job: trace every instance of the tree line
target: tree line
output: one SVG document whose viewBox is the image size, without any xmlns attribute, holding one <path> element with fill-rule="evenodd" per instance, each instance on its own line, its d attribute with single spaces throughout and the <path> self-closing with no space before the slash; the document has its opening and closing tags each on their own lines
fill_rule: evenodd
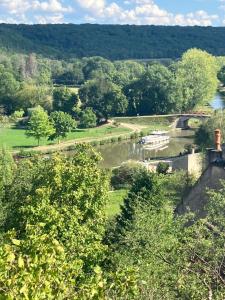
<svg viewBox="0 0 225 300">
<path fill-rule="evenodd" d="M 181 57 L 184 52 L 191 48 L 197 47 L 214 55 L 225 55 L 224 38 L 225 40 L 225 31 L 223 27 L 208 27 L 190 26 L 186 27 L 176 26 L 150 26 L 120 25 L 107 25 L 87 24 L 77 25 L 73 24 L 39 25 L 26 25 L 0 24 L 0 41 L 1 47 L 9 51 L 21 53 L 27 53 L 34 52 L 42 55 L 46 57 L 59 58 L 78 58 L 94 56 L 101 56 L 105 58 L 114 60 L 123 59 L 169 58 L 176 59 Z"/>
<path fill-rule="evenodd" d="M 225 63 L 223 58 L 217 58 L 201 50 L 191 49 L 183 54 L 181 60 L 172 62 L 167 65 L 154 62 L 148 63 L 140 63 L 132 61 L 119 61 L 113 62 L 100 57 L 87 58 L 68 62 L 39 58 L 34 53 L 28 56 L 18 55 L 7 56 L 3 52 L 0 56 L 0 106 L 2 114 L 10 114 L 23 110 L 25 115 L 29 115 L 29 111 L 39 105 L 49 112 L 56 111 L 62 111 L 69 114 L 80 122 L 82 126 L 90 126 L 83 121 L 94 113 L 95 117 L 91 116 L 90 122 L 92 126 L 113 116 L 159 114 L 173 113 L 190 111 L 199 104 L 204 104 L 211 100 L 216 91 L 218 83 L 217 74 L 220 80 Z M 64 86 L 68 80 L 74 84 L 79 84 L 79 88 Z M 63 86 L 54 86 L 53 81 L 61 78 Z"/>
</svg>

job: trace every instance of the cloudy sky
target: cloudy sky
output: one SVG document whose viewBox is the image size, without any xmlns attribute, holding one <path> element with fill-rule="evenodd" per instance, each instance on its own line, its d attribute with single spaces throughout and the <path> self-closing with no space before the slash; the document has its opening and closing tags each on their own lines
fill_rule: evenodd
<svg viewBox="0 0 225 300">
<path fill-rule="evenodd" d="M 186 25 L 219 26 L 225 26 L 225 0 L 0 0 L 0 23 L 66 23 L 93 23 L 116 24 L 137 24 Z"/>
</svg>

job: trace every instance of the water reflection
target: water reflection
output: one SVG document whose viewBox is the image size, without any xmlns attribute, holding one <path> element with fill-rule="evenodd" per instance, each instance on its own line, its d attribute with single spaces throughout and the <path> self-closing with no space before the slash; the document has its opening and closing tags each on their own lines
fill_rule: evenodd
<svg viewBox="0 0 225 300">
<path fill-rule="evenodd" d="M 172 156 L 179 155 L 179 153 L 184 151 L 184 147 L 188 144 L 192 144 L 194 140 L 193 133 L 195 132 L 188 130 L 184 131 L 177 131 L 171 132 L 171 137 L 170 142 L 167 148 L 161 151 L 159 150 L 144 150 L 143 145 L 138 144 L 137 141 L 126 141 L 118 143 L 100 146 L 96 149 L 102 154 L 103 159 L 100 166 L 108 168 L 119 166 L 122 162 L 130 160 L 130 159 L 135 160 L 142 160 L 150 158 L 151 159 L 158 157 L 167 157 Z"/>
<path fill-rule="evenodd" d="M 210 104 L 213 109 L 215 110 L 220 109 L 224 109 L 225 107 L 225 95 L 224 97 L 221 93 L 217 93 L 214 98 Z"/>
</svg>

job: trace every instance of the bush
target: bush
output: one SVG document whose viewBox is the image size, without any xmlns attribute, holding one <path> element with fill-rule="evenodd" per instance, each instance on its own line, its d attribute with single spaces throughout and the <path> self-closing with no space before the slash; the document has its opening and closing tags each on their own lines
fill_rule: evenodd
<svg viewBox="0 0 225 300">
<path fill-rule="evenodd" d="M 133 184 L 134 181 L 137 175 L 143 167 L 139 164 L 135 162 L 126 162 L 128 163 L 124 163 L 118 168 L 113 169 L 112 173 L 111 182 L 112 187 L 116 189 L 122 188 L 126 188 Z"/>
<path fill-rule="evenodd" d="M 169 165 L 169 164 L 165 162 L 161 162 L 157 165 L 157 169 L 156 170 L 158 174 L 167 174 L 170 166 Z"/>
<path fill-rule="evenodd" d="M 80 127 L 83 128 L 91 128 L 96 127 L 97 122 L 97 118 L 95 113 L 94 112 L 92 108 L 87 107 L 84 111 L 81 112 L 80 123 Z"/>
</svg>

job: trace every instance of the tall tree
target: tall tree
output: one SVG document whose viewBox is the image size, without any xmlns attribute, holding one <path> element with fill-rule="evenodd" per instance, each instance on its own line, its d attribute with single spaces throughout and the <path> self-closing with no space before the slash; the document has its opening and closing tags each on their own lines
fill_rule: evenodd
<svg viewBox="0 0 225 300">
<path fill-rule="evenodd" d="M 72 113 L 72 109 L 77 105 L 78 101 L 78 97 L 76 93 L 72 92 L 69 88 L 65 87 L 61 87 L 54 89 L 53 98 L 53 109 L 59 111 L 67 112 L 68 113 Z"/>
<path fill-rule="evenodd" d="M 87 82 L 80 88 L 79 92 L 79 96 L 81 100 L 84 107 L 91 107 L 96 113 L 99 118 L 103 117 L 107 120 L 110 116 L 114 116 L 116 115 L 125 113 L 127 108 L 128 102 L 120 87 L 112 82 L 106 78 L 101 77 L 96 80 L 91 80 Z"/>
<path fill-rule="evenodd" d="M 96 127 L 97 122 L 97 118 L 95 113 L 94 112 L 92 108 L 87 107 L 87 108 L 82 111 L 81 110 L 80 119 L 80 127 L 85 128 L 89 128 Z"/>
<path fill-rule="evenodd" d="M 32 113 L 30 119 L 28 123 L 26 134 L 29 137 L 34 137 L 38 142 L 38 146 L 40 143 L 40 139 L 42 138 L 46 138 L 55 133 L 55 129 L 54 129 L 53 125 L 49 119 L 47 112 L 40 106 L 38 106 Z"/>
<path fill-rule="evenodd" d="M 59 111 L 54 111 L 56 112 L 52 112 L 50 116 L 50 120 L 54 127 L 55 131 L 49 138 L 51 140 L 58 139 L 58 143 L 60 139 L 61 138 L 65 138 L 69 132 L 76 128 L 76 122 L 69 114 Z"/>
<path fill-rule="evenodd" d="M 13 74 L 2 65 L 0 65 L 0 105 L 4 106 L 6 112 L 10 113 L 14 110 L 15 106 L 15 95 L 19 88 L 19 83 L 15 78 Z"/>
<path fill-rule="evenodd" d="M 192 109 L 199 103 L 205 103 L 211 100 L 216 92 L 218 83 L 217 76 L 218 69 L 218 65 L 215 57 L 204 51 L 196 49 L 192 49 L 184 53 L 180 62 L 177 63 L 176 70 L 177 85 L 182 92 L 183 109 L 187 110 Z"/>
<path fill-rule="evenodd" d="M 175 112 L 180 110 L 181 103 L 179 97 L 179 93 L 176 85 L 175 78 L 172 72 L 166 67 L 162 65 L 158 64 L 154 64 L 147 69 L 147 70 L 140 78 L 129 85 L 125 89 L 125 93 L 129 101 L 128 112 L 130 114 L 140 114 L 144 115 L 149 114 L 162 114 L 171 112 Z"/>
<path fill-rule="evenodd" d="M 22 162 L 23 168 L 14 175 L 24 178 L 24 173 L 31 173 L 32 177 L 25 175 L 27 181 L 23 182 L 18 178 L 20 184 L 13 187 L 9 196 L 10 201 L 16 202 L 10 207 L 14 208 L 9 215 L 11 227 L 1 239 L 0 252 L 0 262 L 1 266 L 0 275 L 0 296 L 4 298 L 19 299 L 100 299 L 104 297 L 106 283 L 101 266 L 105 257 L 106 249 L 102 242 L 105 220 L 104 211 L 108 188 L 107 176 L 98 166 L 99 156 L 88 146 L 80 145 L 76 147 L 74 156 L 70 158 L 63 155 L 53 155 L 50 159 L 36 158 L 26 162 Z M 24 168 L 28 162 L 29 169 Z M 30 189 L 26 188 L 31 185 Z"/>
</svg>

